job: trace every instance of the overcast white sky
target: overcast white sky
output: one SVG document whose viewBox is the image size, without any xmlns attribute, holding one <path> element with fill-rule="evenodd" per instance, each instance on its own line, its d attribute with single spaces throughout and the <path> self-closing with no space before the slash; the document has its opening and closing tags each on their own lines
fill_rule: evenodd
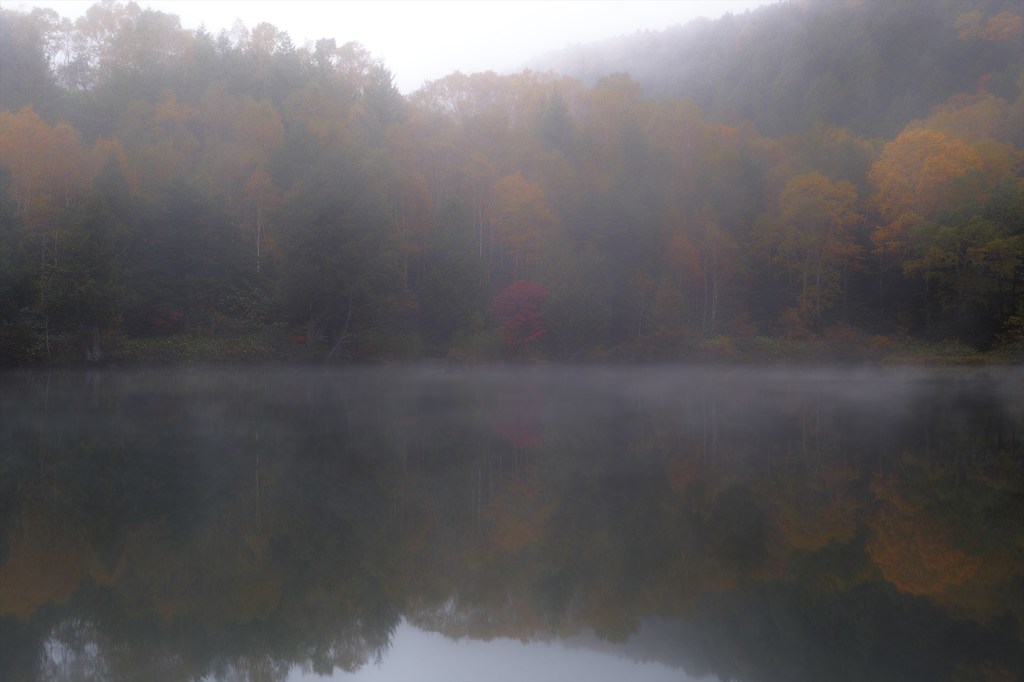
<svg viewBox="0 0 1024 682">
<path fill-rule="evenodd" d="M 387 65 L 403 94 L 416 90 L 426 81 L 438 79 L 458 69 L 467 73 L 489 70 L 501 72 L 518 71 L 529 58 L 576 43 L 585 43 L 646 30 L 659 30 L 700 17 L 716 18 L 726 13 L 738 14 L 778 0 L 511 0 L 378 0 L 370 2 L 350 0 L 137 0 L 139 5 L 179 16 L 183 27 L 193 30 L 203 23 L 212 34 L 231 28 L 237 18 L 250 28 L 264 20 L 289 33 L 296 47 L 321 38 L 335 38 L 339 45 L 356 40 Z M 35 6 L 53 8 L 67 17 L 78 18 L 95 2 L 91 0 L 0 0 L 0 6 L 26 11 Z"/>
</svg>

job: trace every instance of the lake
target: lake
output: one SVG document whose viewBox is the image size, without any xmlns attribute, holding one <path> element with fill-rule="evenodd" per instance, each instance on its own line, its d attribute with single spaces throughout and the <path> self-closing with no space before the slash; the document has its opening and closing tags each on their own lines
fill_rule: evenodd
<svg viewBox="0 0 1024 682">
<path fill-rule="evenodd" d="M 1024 369 L 1008 368 L 533 367 L 462 368 L 422 365 L 380 368 L 182 369 L 4 372 L 0 379 L 0 680 L 50 680 L 586 679 L 591 680 L 1024 680 Z"/>
</svg>

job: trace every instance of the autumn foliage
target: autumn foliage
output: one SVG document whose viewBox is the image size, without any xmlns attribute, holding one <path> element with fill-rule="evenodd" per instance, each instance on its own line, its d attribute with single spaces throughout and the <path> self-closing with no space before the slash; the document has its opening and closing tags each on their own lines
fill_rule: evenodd
<svg viewBox="0 0 1024 682">
<path fill-rule="evenodd" d="M 0 364 L 81 360 L 81 340 L 197 334 L 214 338 L 250 334 L 274 336 L 277 349 L 298 335 L 309 358 L 497 357 L 503 349 L 562 359 L 738 357 L 754 336 L 827 344 L 827 329 L 843 328 L 871 336 L 962 342 L 986 351 L 1011 343 L 1024 284 L 1024 185 L 1021 181 L 1021 92 L 1018 12 L 914 7 L 905 3 L 827 4 L 809 14 L 796 3 L 714 26 L 728 33 L 743 24 L 739 55 L 765 27 L 818 22 L 833 13 L 871 33 L 890 14 L 906 31 L 941 32 L 950 54 L 974 55 L 925 84 L 876 68 L 889 60 L 875 54 L 866 66 L 841 50 L 826 65 L 787 45 L 786 60 L 805 60 L 764 83 L 799 88 L 799 105 L 774 94 L 751 108 L 760 69 L 773 63 L 768 50 L 743 79 L 710 78 L 719 94 L 703 102 L 696 92 L 653 97 L 643 71 L 584 80 L 549 72 L 451 74 L 402 94 L 382 62 L 360 45 L 325 39 L 298 49 L 285 33 L 266 23 L 217 35 L 183 29 L 177 17 L 110 0 L 73 22 L 52 11 L 0 11 L 0 349 Z M 182 311 L 172 326 L 151 322 L 164 309 Z"/>
<path fill-rule="evenodd" d="M 518 280 L 503 289 L 495 296 L 490 305 L 489 311 L 498 321 L 500 330 L 507 347 L 514 350 L 521 350 L 528 344 L 544 336 L 547 332 L 542 307 L 548 295 L 548 290 L 538 282 L 527 280 Z"/>
</svg>

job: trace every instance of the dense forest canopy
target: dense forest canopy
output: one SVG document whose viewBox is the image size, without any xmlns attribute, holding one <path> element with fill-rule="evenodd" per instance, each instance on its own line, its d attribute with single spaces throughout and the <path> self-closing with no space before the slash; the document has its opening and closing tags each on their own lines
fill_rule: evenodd
<svg viewBox="0 0 1024 682">
<path fill-rule="evenodd" d="M 361 46 L 323 39 L 302 48 L 267 22 L 218 34 L 185 30 L 174 15 L 107 0 L 73 22 L 49 10 L 0 10 L 0 363 L 126 359 L 147 343 L 178 342 L 178 354 L 202 353 L 208 340 L 230 340 L 217 348 L 236 357 L 402 358 L 418 356 L 596 358 L 727 357 L 798 341 L 820 341 L 834 351 L 885 348 L 906 339 L 949 340 L 983 349 L 1019 345 L 1024 337 L 1024 55 L 1020 6 L 1010 2 L 793 2 L 622 41 L 620 51 L 583 47 L 592 71 L 450 74 L 403 98 L 387 69 Z"/>
</svg>

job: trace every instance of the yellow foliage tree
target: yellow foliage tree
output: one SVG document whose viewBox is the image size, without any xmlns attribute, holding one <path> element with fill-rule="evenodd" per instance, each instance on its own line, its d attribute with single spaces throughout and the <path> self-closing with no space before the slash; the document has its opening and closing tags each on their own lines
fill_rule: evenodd
<svg viewBox="0 0 1024 682">
<path fill-rule="evenodd" d="M 538 186 L 527 181 L 518 173 L 504 176 L 497 181 L 493 188 L 494 199 L 492 221 L 499 241 L 505 254 L 512 261 L 513 279 L 528 278 L 538 262 L 542 241 L 545 235 L 557 222 L 557 218 L 547 205 L 543 190 Z"/>
<path fill-rule="evenodd" d="M 906 130 L 884 148 L 882 155 L 869 172 L 868 178 L 875 191 L 874 202 L 884 221 L 872 234 L 872 240 L 879 252 L 903 255 L 908 247 L 908 230 L 923 220 L 928 219 L 955 197 L 954 182 L 971 169 L 981 169 L 983 165 L 980 155 L 966 143 L 940 131 L 918 128 Z"/>
<path fill-rule="evenodd" d="M 819 173 L 809 173 L 792 177 L 786 184 L 779 198 L 778 218 L 765 226 L 761 238 L 775 252 L 774 261 L 786 271 L 798 290 L 797 305 L 801 318 L 806 322 L 817 322 L 841 291 L 843 272 L 857 264 L 861 251 L 855 238 L 854 229 L 864 220 L 856 210 L 857 200 L 855 187 L 848 181 L 833 182 Z"/>
<path fill-rule="evenodd" d="M 30 228 L 39 228 L 53 218 L 54 212 L 61 207 L 73 205 L 79 197 L 86 180 L 85 166 L 86 156 L 74 128 L 64 123 L 50 126 L 29 106 L 15 113 L 0 111 L 0 163 L 9 169 L 11 176 L 11 192 L 15 201 L 16 211 Z"/>
</svg>

